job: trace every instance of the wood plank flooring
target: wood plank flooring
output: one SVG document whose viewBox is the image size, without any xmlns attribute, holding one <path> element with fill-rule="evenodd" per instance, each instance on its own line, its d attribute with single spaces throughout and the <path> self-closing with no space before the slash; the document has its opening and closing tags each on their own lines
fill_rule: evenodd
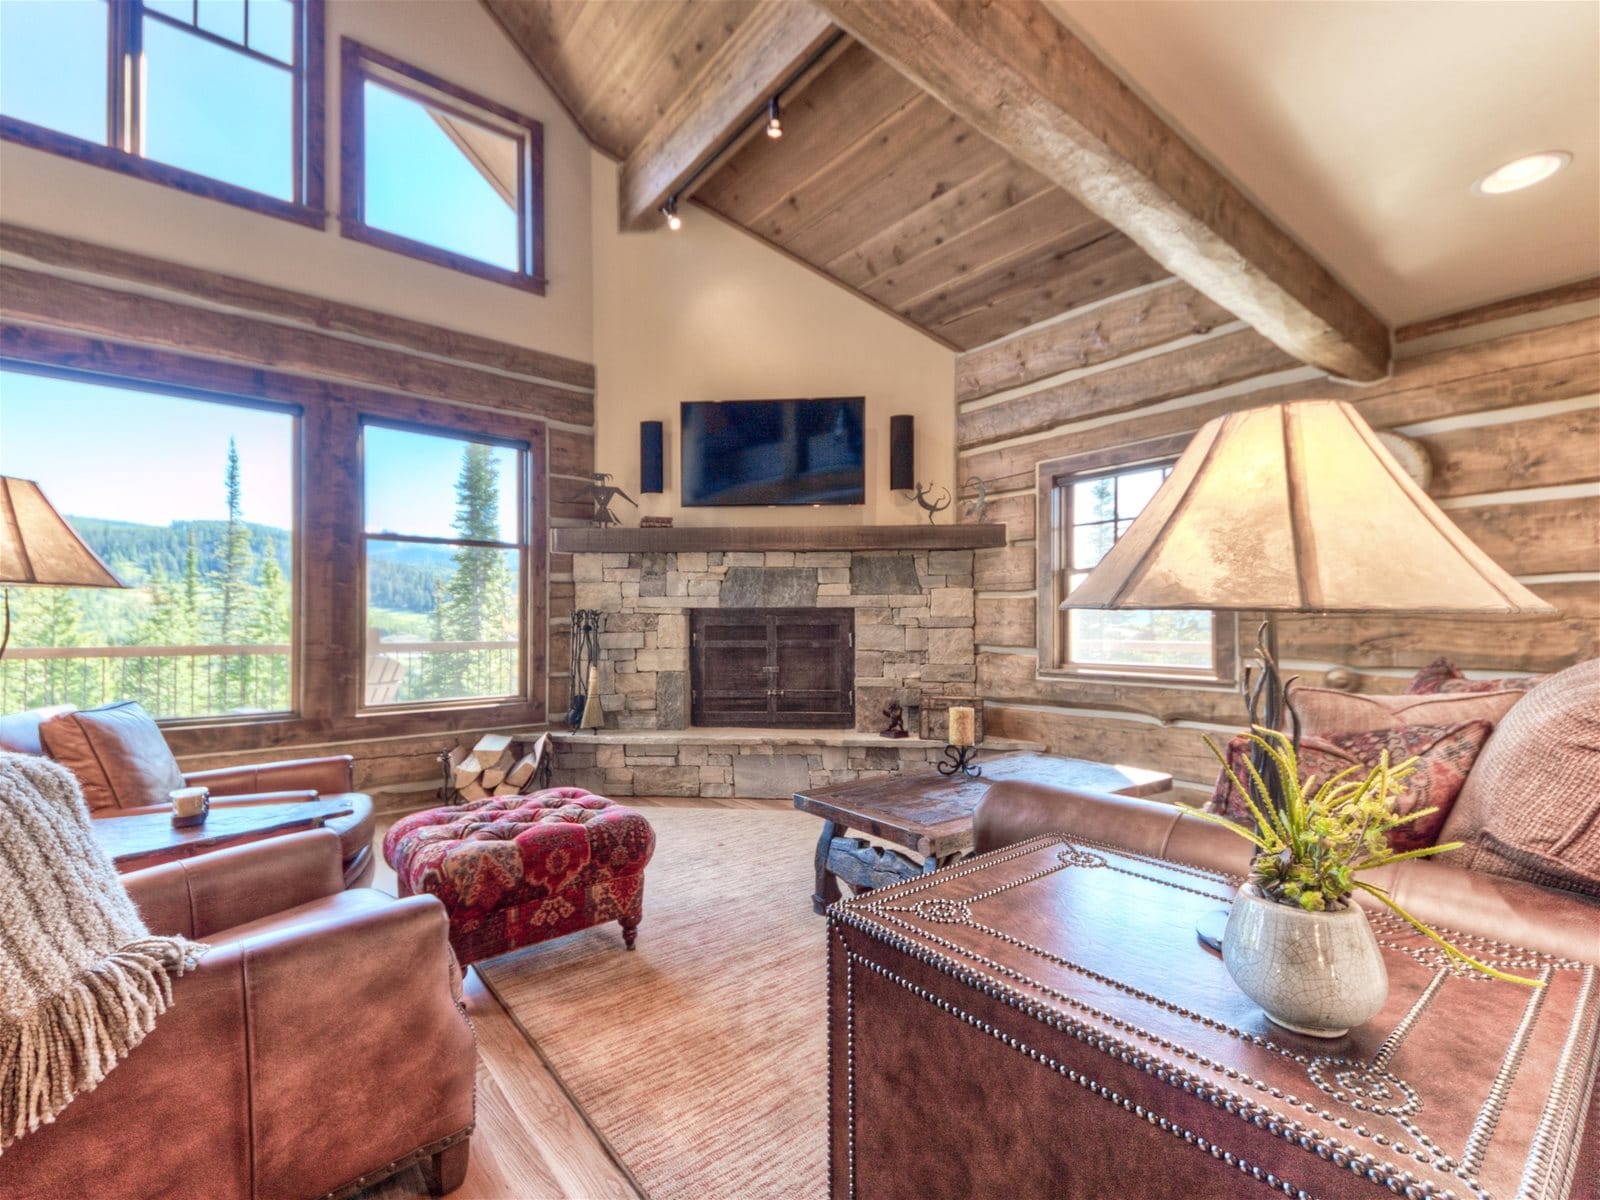
<svg viewBox="0 0 1600 1200">
<path fill-rule="evenodd" d="M 466 1010 L 476 1030 L 478 1046 L 477 1121 L 466 1179 L 451 1200 L 647 1200 L 618 1164 L 531 1043 L 472 968 L 467 969 L 464 991 Z M 790 808 L 789 801 L 763 799 L 629 798 L 625 802 L 629 807 Z M 413 1168 L 362 1194 L 360 1200 L 420 1200 L 428 1196 L 419 1168 Z M 381 850 L 373 886 L 394 895 L 397 885 L 392 871 L 381 859 Z M 401 813 L 381 813 L 378 817 L 374 845 L 381 847 L 382 838 Z"/>
</svg>

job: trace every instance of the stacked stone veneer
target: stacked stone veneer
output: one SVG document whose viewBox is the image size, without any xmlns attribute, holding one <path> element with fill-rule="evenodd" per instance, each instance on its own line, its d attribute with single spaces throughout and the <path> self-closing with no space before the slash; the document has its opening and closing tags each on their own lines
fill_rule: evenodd
<svg viewBox="0 0 1600 1200">
<path fill-rule="evenodd" d="M 969 699 L 975 695 L 973 555 L 972 551 L 912 551 L 581 553 L 574 555 L 575 607 L 601 611 L 599 694 L 610 730 L 675 730 L 689 728 L 689 610 L 693 608 L 846 607 L 855 609 L 855 666 L 856 730 L 876 732 L 883 726 L 882 709 L 903 690 L 923 699 Z"/>
</svg>

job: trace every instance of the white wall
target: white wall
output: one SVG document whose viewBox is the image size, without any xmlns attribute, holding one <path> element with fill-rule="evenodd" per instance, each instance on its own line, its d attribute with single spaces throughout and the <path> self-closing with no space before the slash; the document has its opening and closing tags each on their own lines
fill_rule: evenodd
<svg viewBox="0 0 1600 1200">
<path fill-rule="evenodd" d="M 906 412 L 915 415 L 917 478 L 954 488 L 953 352 L 704 210 L 687 205 L 681 231 L 617 232 L 617 166 L 596 152 L 593 161 L 595 296 L 595 348 L 598 379 L 596 463 L 641 503 L 640 511 L 617 505 L 627 525 L 641 514 L 673 516 L 679 525 L 899 523 L 927 519 L 915 503 L 887 490 L 889 416 Z M 679 508 L 678 408 L 682 401 L 824 396 L 866 395 L 866 505 L 811 510 L 790 508 Z M 648 497 L 639 495 L 639 422 L 662 419 L 667 431 L 666 493 Z"/>
<path fill-rule="evenodd" d="M 15 223 L 364 306 L 586 361 L 593 360 L 588 144 L 546 86 L 482 6 L 471 0 L 332 0 L 327 4 L 327 208 L 338 213 L 339 42 L 347 35 L 540 120 L 544 124 L 546 296 L 541 297 L 341 237 L 335 214 L 321 232 L 12 143 L 0 142 L 0 217 Z"/>
</svg>

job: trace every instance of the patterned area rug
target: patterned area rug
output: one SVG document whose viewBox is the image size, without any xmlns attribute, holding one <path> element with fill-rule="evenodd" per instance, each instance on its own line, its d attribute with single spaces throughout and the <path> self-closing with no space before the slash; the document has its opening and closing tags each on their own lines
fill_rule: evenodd
<svg viewBox="0 0 1600 1200">
<path fill-rule="evenodd" d="M 625 953 L 617 925 L 593 929 L 479 964 L 478 971 L 544 1056 L 592 1122 L 652 1200 L 802 1200 L 827 1194 L 825 920 L 811 912 L 812 858 L 820 821 L 794 811 L 647 807 L 659 844 L 646 876 L 645 914 L 636 951 Z"/>
</svg>

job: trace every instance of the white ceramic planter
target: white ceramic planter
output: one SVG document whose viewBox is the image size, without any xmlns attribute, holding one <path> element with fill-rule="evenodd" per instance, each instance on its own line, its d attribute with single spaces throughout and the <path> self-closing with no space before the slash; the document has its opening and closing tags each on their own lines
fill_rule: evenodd
<svg viewBox="0 0 1600 1200">
<path fill-rule="evenodd" d="M 1388 993 L 1388 979 L 1381 953 L 1364 912 L 1357 905 L 1331 912 L 1312 912 L 1267 900 L 1252 883 L 1239 891 L 1224 933 L 1222 952 L 1225 965 L 1240 990 L 1262 1007 L 1268 1019 L 1293 1031 L 1319 1037 L 1337 1037 L 1371 1018 L 1382 1008 Z"/>
</svg>

